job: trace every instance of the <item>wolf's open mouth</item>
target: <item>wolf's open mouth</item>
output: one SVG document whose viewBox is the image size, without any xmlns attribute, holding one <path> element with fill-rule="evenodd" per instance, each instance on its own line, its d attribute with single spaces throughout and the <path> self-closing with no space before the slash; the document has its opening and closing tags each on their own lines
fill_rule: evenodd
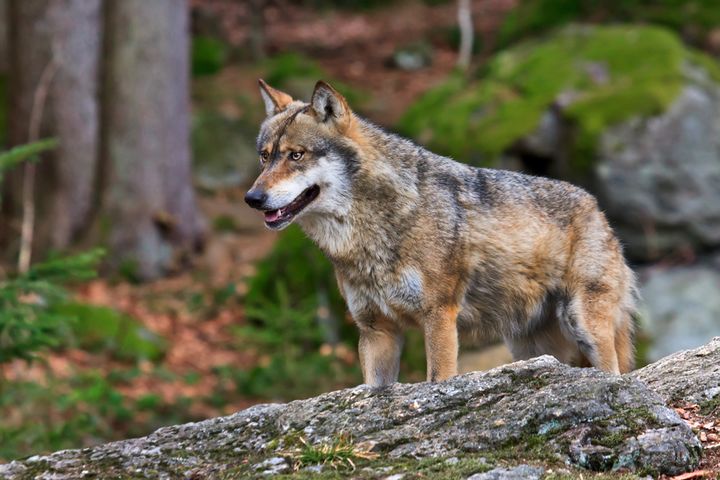
<svg viewBox="0 0 720 480">
<path fill-rule="evenodd" d="M 278 227 L 286 223 L 288 223 L 297 215 L 319 195 L 320 189 L 317 185 L 313 185 L 305 190 L 289 204 L 279 209 L 266 211 L 264 212 L 265 222 L 269 227 Z"/>
</svg>

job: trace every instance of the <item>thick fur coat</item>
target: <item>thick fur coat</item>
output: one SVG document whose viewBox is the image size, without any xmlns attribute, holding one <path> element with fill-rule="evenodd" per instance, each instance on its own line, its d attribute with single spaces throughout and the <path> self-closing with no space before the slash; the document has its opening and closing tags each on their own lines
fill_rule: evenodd
<svg viewBox="0 0 720 480">
<path fill-rule="evenodd" d="M 416 326 L 424 331 L 428 380 L 439 381 L 457 374 L 458 334 L 501 335 L 517 360 L 548 353 L 569 364 L 593 366 L 615 374 L 632 370 L 634 353 L 632 344 L 635 286 L 634 276 L 623 259 L 621 246 L 592 195 L 570 183 L 505 171 L 471 167 L 434 153 L 379 128 L 352 113 L 344 98 L 330 86 L 320 81 L 309 104 L 297 101 L 260 81 L 268 116 L 261 127 L 257 147 L 264 168 L 245 200 L 264 213 L 267 226 L 279 230 L 295 220 L 334 264 L 340 289 L 360 333 L 359 351 L 365 383 L 378 386 L 397 381 L 404 329 Z"/>
</svg>

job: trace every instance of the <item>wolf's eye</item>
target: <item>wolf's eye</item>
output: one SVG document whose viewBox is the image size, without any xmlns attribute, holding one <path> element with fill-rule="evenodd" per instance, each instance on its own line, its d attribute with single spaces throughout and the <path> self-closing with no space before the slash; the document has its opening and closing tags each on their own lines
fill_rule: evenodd
<svg viewBox="0 0 720 480">
<path fill-rule="evenodd" d="M 304 152 L 291 152 L 289 156 L 291 160 L 296 161 L 298 161 L 303 158 Z"/>
<path fill-rule="evenodd" d="M 260 153 L 261 161 L 263 163 L 265 163 L 269 157 L 269 155 L 267 151 L 264 151 Z"/>
</svg>

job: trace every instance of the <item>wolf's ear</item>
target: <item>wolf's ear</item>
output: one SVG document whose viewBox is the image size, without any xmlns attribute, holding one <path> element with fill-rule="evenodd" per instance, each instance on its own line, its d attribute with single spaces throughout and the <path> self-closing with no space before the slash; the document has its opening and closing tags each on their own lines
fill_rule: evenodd
<svg viewBox="0 0 720 480">
<path fill-rule="evenodd" d="M 271 116 L 284 110 L 293 100 L 291 96 L 285 93 L 271 87 L 263 80 L 259 78 L 258 82 L 260 87 L 260 91 L 264 102 L 267 116 Z"/>
<path fill-rule="evenodd" d="M 316 85 L 310 102 L 312 107 L 313 113 L 316 119 L 321 122 L 326 122 L 330 121 L 334 123 L 340 131 L 344 131 L 350 123 L 352 114 L 347 102 L 344 97 L 331 86 L 323 81 L 318 81 Z"/>
</svg>

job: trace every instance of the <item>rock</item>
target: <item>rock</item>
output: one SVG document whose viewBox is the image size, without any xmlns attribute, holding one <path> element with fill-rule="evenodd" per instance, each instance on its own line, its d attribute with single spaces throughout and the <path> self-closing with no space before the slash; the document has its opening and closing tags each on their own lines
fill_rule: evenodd
<svg viewBox="0 0 720 480">
<path fill-rule="evenodd" d="M 426 93 L 401 119 L 399 128 L 436 151 L 475 165 L 525 170 L 530 173 L 560 178 L 581 184 L 597 195 L 632 259 L 649 260 L 686 248 L 701 249 L 720 246 L 720 98 L 720 68 L 715 60 L 684 45 L 677 35 L 661 28 L 645 26 L 574 26 L 502 51 L 491 60 L 482 80 L 473 83 L 453 76 L 446 83 Z"/>
<path fill-rule="evenodd" d="M 459 478 L 496 467 L 510 467 L 537 461 L 549 466 L 610 470 L 619 468 L 675 475 L 696 467 L 701 447 L 688 425 L 655 394 L 632 376 L 613 376 L 594 369 L 571 368 L 545 356 L 479 373 L 464 374 L 442 383 L 397 384 L 380 390 L 362 386 L 285 404 L 256 406 L 227 417 L 160 429 L 149 436 L 80 450 L 68 450 L 0 466 L 0 478 L 15 479 L 41 478 L 44 474 L 56 479 L 78 478 L 83 470 L 99 478 L 130 476 L 137 478 L 202 478 L 215 477 L 244 478 L 289 465 L 296 469 L 324 463 L 348 469 L 346 458 L 374 479 L 411 471 L 431 477 L 443 472 Z"/>
<path fill-rule="evenodd" d="M 595 168 L 595 190 L 614 227 L 627 246 L 626 250 L 632 258 L 648 260 L 686 248 L 701 250 L 720 245 L 720 189 L 716 188 L 720 180 L 720 86 L 709 78 L 706 71 L 687 65 L 687 81 L 680 94 L 667 111 L 658 116 L 634 118 L 606 130 L 602 135 L 598 147 Z"/>
<path fill-rule="evenodd" d="M 259 163 L 255 143 L 257 124 L 237 113 L 226 114 L 207 109 L 194 112 L 192 124 L 193 171 L 198 186 L 207 190 L 212 190 L 240 186 L 253 180 L 259 171 Z"/>
<path fill-rule="evenodd" d="M 720 337 L 716 337 L 708 344 L 693 350 L 679 352 L 664 358 L 657 362 L 631 373 L 631 376 L 643 382 L 653 391 L 659 395 L 667 404 L 692 403 L 705 407 L 717 404 L 720 399 Z"/>
<path fill-rule="evenodd" d="M 272 457 L 254 465 L 254 470 L 259 471 L 264 475 L 273 475 L 277 474 L 282 473 L 290 469 L 290 467 L 287 462 L 283 457 Z"/>
<path fill-rule="evenodd" d="M 641 318 L 643 322 L 643 331 L 650 336 L 650 341 L 647 356 L 648 361 L 655 361 L 677 351 L 699 347 L 720 334 L 720 297 L 717 293 L 720 289 L 720 261 L 704 260 L 692 265 L 669 267 L 655 266 L 639 270 L 641 282 Z"/>
<path fill-rule="evenodd" d="M 520 466 L 509 468 L 496 468 L 487 472 L 475 474 L 467 478 L 467 480 L 541 480 L 545 470 L 540 467 L 525 465 L 520 465 Z"/>
<path fill-rule="evenodd" d="M 429 66 L 432 62 L 432 48 L 429 44 L 422 42 L 407 45 L 398 49 L 393 53 L 392 62 L 393 66 L 402 70 L 411 71 L 415 71 Z"/>
</svg>

